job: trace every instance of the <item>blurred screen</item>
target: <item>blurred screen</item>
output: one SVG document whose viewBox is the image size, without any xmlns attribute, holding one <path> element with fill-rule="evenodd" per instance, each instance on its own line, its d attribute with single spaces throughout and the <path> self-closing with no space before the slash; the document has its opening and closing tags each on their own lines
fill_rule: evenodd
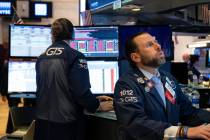
<svg viewBox="0 0 210 140">
<path fill-rule="evenodd" d="M 101 8 L 106 6 L 109 5 L 113 4 L 115 0 L 88 0 L 88 5 L 91 10 L 93 10 Z"/>
<path fill-rule="evenodd" d="M 40 55 L 42 53 L 52 44 L 51 37 L 51 28 L 47 26 L 26 25 L 25 25 L 10 25 L 10 56 L 19 57 L 36 57 Z"/>
<path fill-rule="evenodd" d="M 53 9 L 53 3 L 50 1 L 30 1 L 30 17 L 33 18 L 42 18 L 40 17 L 47 18 L 52 17 Z"/>
<path fill-rule="evenodd" d="M 35 16 L 47 16 L 47 4 L 45 3 L 36 3 L 35 6 Z"/>
<path fill-rule="evenodd" d="M 106 27 L 75 27 L 75 32 L 74 39 L 70 44 L 71 47 L 81 52 L 87 57 L 118 57 L 119 53 L 118 48 L 118 27 L 108 26 Z"/>
<path fill-rule="evenodd" d="M 118 66 L 118 62 L 116 61 L 88 61 L 88 65 L 89 73 L 90 78 L 91 90 L 93 94 L 113 94 L 114 92 L 114 88 L 115 84 L 119 77 Z"/>
<path fill-rule="evenodd" d="M 8 68 L 8 93 L 21 92 L 36 92 L 36 77 L 35 66 L 35 62 L 29 61 L 9 61 Z"/>
</svg>

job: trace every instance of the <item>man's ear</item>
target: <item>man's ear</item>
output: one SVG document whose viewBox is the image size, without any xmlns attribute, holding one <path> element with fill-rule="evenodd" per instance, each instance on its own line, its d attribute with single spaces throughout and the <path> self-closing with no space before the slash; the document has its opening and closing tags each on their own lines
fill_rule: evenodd
<svg viewBox="0 0 210 140">
<path fill-rule="evenodd" d="M 139 54 L 137 53 L 131 53 L 131 59 L 132 61 L 137 63 L 141 62 L 141 58 Z"/>
</svg>

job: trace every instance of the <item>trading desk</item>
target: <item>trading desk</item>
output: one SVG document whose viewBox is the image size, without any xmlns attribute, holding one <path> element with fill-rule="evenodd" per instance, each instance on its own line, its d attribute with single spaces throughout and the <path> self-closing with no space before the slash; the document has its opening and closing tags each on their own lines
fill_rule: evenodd
<svg viewBox="0 0 210 140">
<path fill-rule="evenodd" d="M 115 112 L 99 112 L 92 114 L 88 114 L 87 129 L 87 139 L 85 140 L 117 140 L 118 138 L 117 124 Z"/>
<path fill-rule="evenodd" d="M 21 140 L 23 139 L 18 139 L 19 138 L 15 139 L 17 138 L 10 138 L 12 139 L 8 138 L 6 137 L 8 136 L 4 136 L 0 138 L 0 140 Z"/>
<path fill-rule="evenodd" d="M 94 114 L 88 114 L 88 118 L 87 139 L 85 140 L 118 140 L 118 136 L 117 121 L 116 117 L 115 112 L 98 112 Z M 185 139 L 171 138 L 164 138 L 164 140 L 183 140 Z"/>
</svg>

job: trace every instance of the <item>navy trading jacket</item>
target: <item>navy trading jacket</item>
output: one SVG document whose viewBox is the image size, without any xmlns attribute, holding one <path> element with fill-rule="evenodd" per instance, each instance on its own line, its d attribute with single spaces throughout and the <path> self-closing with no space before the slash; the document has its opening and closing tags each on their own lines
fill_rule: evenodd
<svg viewBox="0 0 210 140">
<path fill-rule="evenodd" d="M 205 122 L 210 122 L 210 112 L 205 111 L 197 109 L 192 107 L 191 103 L 187 98 L 182 92 L 175 79 L 169 74 L 165 72 L 160 71 L 161 80 L 163 84 L 165 92 L 166 104 L 166 108 L 160 96 L 150 80 L 145 77 L 141 71 L 137 68 L 133 68 L 126 74 L 121 77 L 117 82 L 115 87 L 114 100 L 114 108 L 116 113 L 119 131 L 119 140 L 156 140 L 163 139 L 165 129 L 173 125 L 178 125 L 179 121 L 184 125 L 193 126 L 201 124 Z"/>
<path fill-rule="evenodd" d="M 90 112 L 95 112 L 99 105 L 99 101 L 92 94 L 90 90 L 89 75 L 87 64 L 86 60 L 83 54 L 71 48 L 68 44 L 63 41 L 58 41 L 51 45 L 38 59 L 36 64 L 37 96 L 37 119 L 48 120 L 54 122 L 64 123 L 69 122 L 73 122 L 77 120 L 82 114 L 84 108 Z"/>
</svg>

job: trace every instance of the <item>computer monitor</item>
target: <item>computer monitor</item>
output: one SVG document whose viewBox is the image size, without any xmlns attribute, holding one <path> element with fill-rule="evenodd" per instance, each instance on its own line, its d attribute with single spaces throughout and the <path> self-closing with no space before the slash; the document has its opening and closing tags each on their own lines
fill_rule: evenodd
<svg viewBox="0 0 210 140">
<path fill-rule="evenodd" d="M 89 74 L 90 78 L 91 90 L 93 94 L 113 94 L 114 92 L 114 90 L 115 84 L 119 77 L 118 64 L 118 62 L 116 61 L 88 61 L 87 64 L 88 64 Z"/>
<path fill-rule="evenodd" d="M 14 11 L 12 5 L 14 4 L 13 0 L 0 0 L 0 16 L 12 16 Z"/>
<path fill-rule="evenodd" d="M 49 2 L 44 1 L 46 2 L 38 1 L 31 1 L 30 4 L 30 17 L 35 18 L 41 18 L 39 17 L 45 18 L 43 17 L 47 18 L 52 17 L 52 2 L 47 1 Z"/>
<path fill-rule="evenodd" d="M 50 26 L 40 25 L 10 25 L 10 33 L 9 31 L 10 37 L 9 41 L 10 43 L 10 57 L 37 57 L 42 53 L 52 44 L 51 37 L 51 28 Z"/>
<path fill-rule="evenodd" d="M 36 91 L 36 78 L 35 65 L 35 61 L 23 61 L 13 60 L 9 60 L 8 67 L 8 93 L 35 93 Z"/>
<path fill-rule="evenodd" d="M 100 26 L 96 27 L 75 27 L 75 32 L 74 39 L 70 44 L 71 47 L 81 52 L 87 57 L 98 57 L 103 58 L 103 57 L 107 58 L 112 57 L 118 57 L 119 53 L 118 48 L 118 27 L 114 26 Z"/>
<path fill-rule="evenodd" d="M 168 26 L 164 26 L 160 25 L 162 26 L 120 26 L 119 29 L 119 57 L 120 59 L 124 59 L 126 57 L 125 52 L 125 43 L 128 38 L 133 35 L 140 32 L 147 32 L 156 38 L 156 39 L 161 46 L 162 49 L 167 59 L 170 60 L 174 58 L 174 48 L 172 40 L 172 31 L 170 27 Z"/>
<path fill-rule="evenodd" d="M 206 67 L 210 68 L 210 49 L 208 49 L 206 55 Z"/>
<path fill-rule="evenodd" d="M 88 2 L 89 9 L 94 10 L 96 10 L 104 7 L 107 6 L 113 5 L 113 3 L 117 0 L 99 0 L 101 1 L 97 0 L 87 0 Z"/>
</svg>

